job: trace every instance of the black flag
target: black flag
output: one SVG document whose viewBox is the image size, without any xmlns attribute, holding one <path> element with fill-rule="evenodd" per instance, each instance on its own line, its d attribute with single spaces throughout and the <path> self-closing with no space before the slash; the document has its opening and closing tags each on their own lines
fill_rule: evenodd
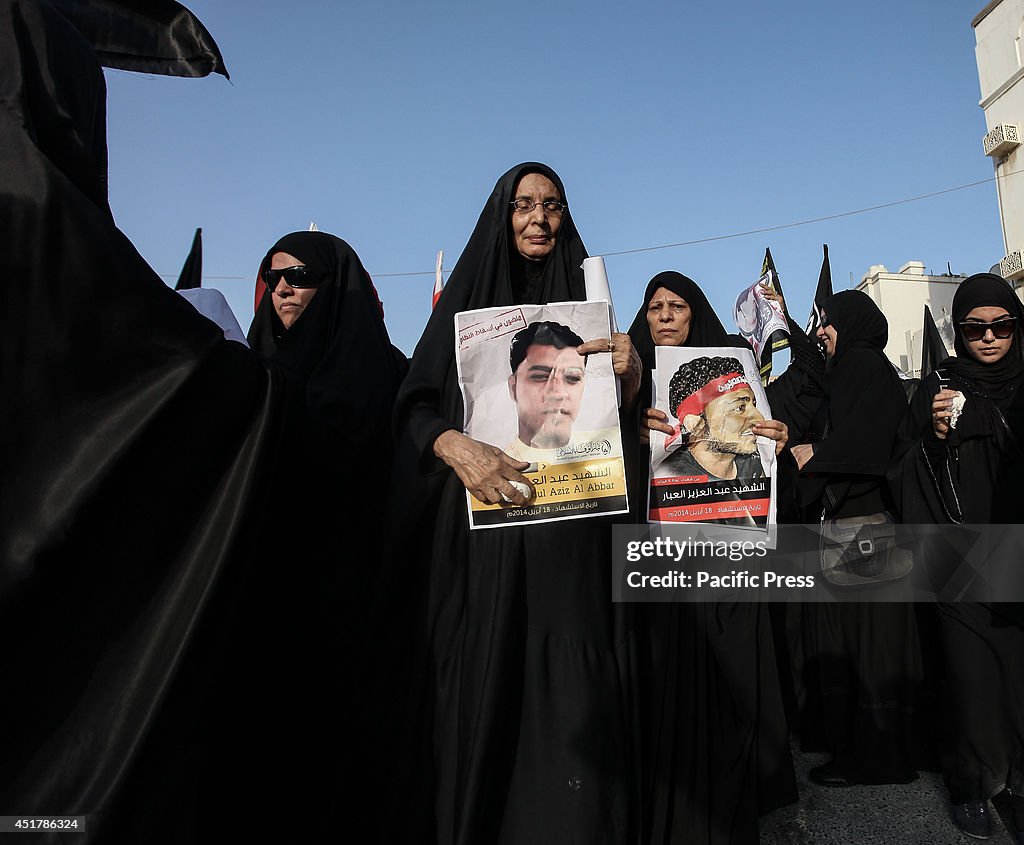
<svg viewBox="0 0 1024 845">
<path fill-rule="evenodd" d="M 773 354 L 789 347 L 789 334 L 781 329 L 776 329 L 766 338 L 762 339 L 761 349 L 760 374 L 763 383 L 768 384 L 772 369 Z M 765 255 L 762 265 L 761 277 L 782 296 L 784 296 L 780 280 L 769 248 L 766 248 Z"/>
<path fill-rule="evenodd" d="M 202 228 L 196 228 L 190 252 L 184 263 L 174 290 L 196 289 L 201 287 L 202 267 Z"/>
<path fill-rule="evenodd" d="M 948 352 L 942 339 L 929 307 L 925 304 L 922 340 L 921 367 L 920 376 L 922 380 L 937 369 L 938 365 L 948 356 Z"/>
<path fill-rule="evenodd" d="M 219 49 L 213 38 L 203 25 L 187 8 L 172 0 L 50 0 L 50 4 L 72 23 L 92 45 L 102 65 L 111 68 L 148 73 L 186 77 L 202 77 L 214 72 L 229 77 Z"/>
<path fill-rule="evenodd" d="M 830 265 L 827 244 L 823 244 L 823 259 L 819 275 L 818 282 L 806 328 L 806 332 L 809 337 L 815 338 L 817 331 L 821 324 L 820 316 L 822 303 L 833 295 Z"/>
</svg>

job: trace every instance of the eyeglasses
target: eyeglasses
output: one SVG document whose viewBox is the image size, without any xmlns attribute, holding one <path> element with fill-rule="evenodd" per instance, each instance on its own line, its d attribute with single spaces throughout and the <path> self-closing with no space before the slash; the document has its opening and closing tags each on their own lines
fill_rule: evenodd
<svg viewBox="0 0 1024 845">
<path fill-rule="evenodd" d="M 263 279 L 269 290 L 274 291 L 282 277 L 289 286 L 296 288 L 309 288 L 318 287 L 322 281 L 308 266 L 302 265 L 281 269 L 266 269 L 263 274 Z"/>
<path fill-rule="evenodd" d="M 826 314 L 822 313 L 820 317 L 820 322 L 819 324 L 821 328 L 826 328 L 831 325 L 831 321 Z"/>
<path fill-rule="evenodd" d="M 980 322 L 960 322 L 959 326 L 966 341 L 975 342 L 982 340 L 990 329 L 995 339 L 1009 339 L 1015 332 L 1017 324 L 1017 317 L 1008 317 L 990 323 Z"/>
<path fill-rule="evenodd" d="M 559 216 L 566 210 L 567 206 L 563 203 L 552 199 L 535 202 L 525 197 L 521 197 L 514 200 L 511 204 L 516 212 L 525 214 L 533 211 L 538 205 L 542 206 L 544 213 Z"/>
</svg>

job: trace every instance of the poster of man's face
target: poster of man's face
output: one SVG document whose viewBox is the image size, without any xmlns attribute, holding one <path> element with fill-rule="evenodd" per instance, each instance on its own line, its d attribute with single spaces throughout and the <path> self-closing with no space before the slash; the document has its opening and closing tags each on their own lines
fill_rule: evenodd
<svg viewBox="0 0 1024 845">
<path fill-rule="evenodd" d="M 529 447 L 547 449 L 565 446 L 570 440 L 574 424 L 580 412 L 586 381 L 586 360 L 575 351 L 583 342 L 582 338 L 566 326 L 552 321 L 533 322 L 514 336 L 510 351 L 510 375 L 508 379 L 509 394 L 516 405 L 519 440 Z"/>
<path fill-rule="evenodd" d="M 657 347 L 656 354 L 656 407 L 667 414 L 673 434 L 652 433 L 649 519 L 661 522 L 705 522 L 741 526 L 765 527 L 773 517 L 771 476 L 774 466 L 773 442 L 756 436 L 753 426 L 771 415 L 751 350 L 725 348 L 697 349 Z"/>
<path fill-rule="evenodd" d="M 575 350 L 586 341 L 608 335 L 608 309 L 606 303 L 586 302 L 512 306 L 460 313 L 456 319 L 460 375 L 466 411 L 465 432 L 473 438 L 505 450 L 520 448 L 566 451 L 591 433 L 618 425 L 615 382 L 609 353 L 582 356 Z M 552 461 L 568 456 L 551 454 Z"/>
<path fill-rule="evenodd" d="M 628 507 L 616 385 L 609 352 L 581 356 L 577 350 L 584 342 L 610 337 L 608 302 L 576 302 L 483 309 L 455 314 L 457 357 L 465 414 L 464 431 L 469 437 L 502 450 L 509 459 L 528 465 L 521 471 L 533 489 L 525 506 L 485 505 L 466 493 L 472 529 L 624 513 Z"/>
<path fill-rule="evenodd" d="M 686 448 L 697 462 L 710 472 L 723 477 L 733 476 L 734 459 L 725 456 L 752 455 L 757 452 L 757 440 L 752 428 L 754 424 L 765 419 L 757 407 L 757 398 L 740 361 L 732 356 L 701 357 L 682 364 L 677 368 L 669 384 L 669 404 L 680 424 Z"/>
</svg>

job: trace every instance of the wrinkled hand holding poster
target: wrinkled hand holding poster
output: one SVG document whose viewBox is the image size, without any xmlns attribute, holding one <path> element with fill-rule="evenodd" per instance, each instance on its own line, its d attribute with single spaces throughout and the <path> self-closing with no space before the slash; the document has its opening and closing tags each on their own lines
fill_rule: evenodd
<svg viewBox="0 0 1024 845">
<path fill-rule="evenodd" d="M 609 307 L 606 301 L 499 307 L 462 312 L 455 316 L 458 371 L 465 409 L 465 434 L 473 439 L 500 447 L 511 457 L 531 464 L 523 473 L 532 483 L 532 496 L 525 506 L 485 505 L 467 492 L 471 528 L 485 528 L 627 512 L 627 501 L 615 385 L 610 353 L 596 353 L 583 358 L 575 350 L 584 341 L 610 337 Z"/>
<path fill-rule="evenodd" d="M 751 425 L 772 416 L 750 349 L 659 347 L 655 348 L 655 407 L 667 413 L 673 435 L 651 431 L 651 460 L 648 508 L 650 523 L 705 523 L 764 530 L 775 523 L 775 442 L 752 434 Z"/>
</svg>

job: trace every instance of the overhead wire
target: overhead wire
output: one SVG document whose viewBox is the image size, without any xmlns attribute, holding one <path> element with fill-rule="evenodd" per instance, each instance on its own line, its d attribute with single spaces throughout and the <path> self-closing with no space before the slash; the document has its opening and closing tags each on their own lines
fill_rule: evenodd
<svg viewBox="0 0 1024 845">
<path fill-rule="evenodd" d="M 642 253 L 702 244 L 789 229 L 863 214 L 929 199 L 995 182 L 1024 171 L 1016 170 L 973 182 L 906 198 L 873 205 L 853 210 L 818 216 L 802 220 L 719 235 L 710 236 L 679 242 L 596 253 L 605 257 Z M 369 273 L 373 279 L 418 276 L 435 276 L 435 270 L 386 273 Z M 218 280 L 251 280 L 254 276 L 223 276 L 203 275 L 203 279 Z M 177 278 L 178 274 L 158 274 L 165 278 Z"/>
</svg>

